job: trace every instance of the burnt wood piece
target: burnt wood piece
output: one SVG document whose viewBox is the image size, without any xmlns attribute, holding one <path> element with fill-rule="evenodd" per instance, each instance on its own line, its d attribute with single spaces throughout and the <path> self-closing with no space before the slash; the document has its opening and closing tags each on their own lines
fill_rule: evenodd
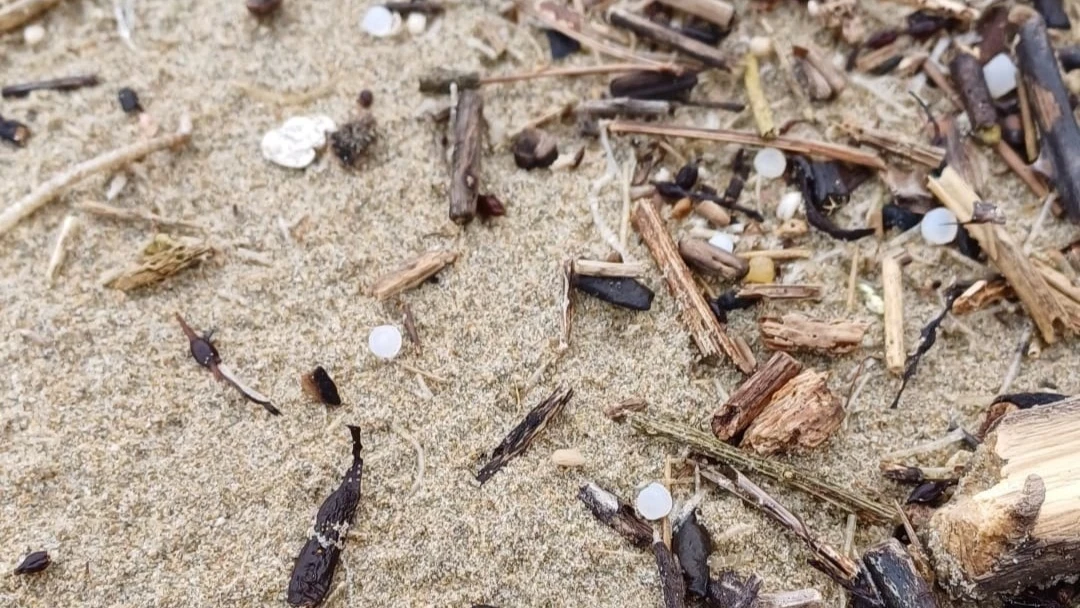
<svg viewBox="0 0 1080 608">
<path fill-rule="evenodd" d="M 573 391 L 568 388 L 559 387 L 550 396 L 532 409 L 529 413 L 504 439 L 493 451 L 490 460 L 478 473 L 476 477 L 481 484 L 485 483 L 497 472 L 511 460 L 525 451 L 531 444 L 535 438 L 563 409 L 573 395 Z"/>
<path fill-rule="evenodd" d="M 640 16 L 621 9 L 613 9 L 608 13 L 611 24 L 631 31 L 643 38 L 669 47 L 703 63 L 711 67 L 728 70 L 728 61 L 724 54 L 718 49 L 682 34 L 677 31 L 654 22 L 645 17 Z"/>
<path fill-rule="evenodd" d="M 611 277 L 589 276 L 574 274 L 572 280 L 574 288 L 594 297 L 617 306 L 631 310 L 646 311 L 650 309 L 654 296 L 653 291 L 632 277 Z"/>
<path fill-rule="evenodd" d="M 616 495 L 602 488 L 594 483 L 588 483 L 580 488 L 578 497 L 597 519 L 609 527 L 633 545 L 640 548 L 651 546 L 653 539 L 653 531 L 651 525 L 636 514 L 634 508 Z"/>
</svg>

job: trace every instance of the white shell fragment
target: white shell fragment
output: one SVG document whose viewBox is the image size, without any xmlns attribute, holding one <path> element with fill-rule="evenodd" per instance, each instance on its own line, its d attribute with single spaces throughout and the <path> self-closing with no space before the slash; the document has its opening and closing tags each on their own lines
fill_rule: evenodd
<svg viewBox="0 0 1080 608">
<path fill-rule="evenodd" d="M 945 245 L 952 242 L 956 237 L 959 229 L 956 216 L 948 209 L 943 207 L 938 207 L 925 214 L 920 224 L 920 231 L 924 240 L 933 245 Z"/>
<path fill-rule="evenodd" d="M 1000 98 L 1017 88 L 1017 69 L 1007 53 L 1002 52 L 996 55 L 983 66 L 984 77 L 991 95 L 995 99 Z"/>
<path fill-rule="evenodd" d="M 362 20 L 361 26 L 364 31 L 369 34 L 376 37 L 385 37 L 394 33 L 395 29 L 395 15 L 383 5 L 376 5 L 369 8 L 366 12 Z"/>
<path fill-rule="evenodd" d="M 44 27 L 38 24 L 33 24 L 26 27 L 23 31 L 24 43 L 28 46 L 35 46 L 42 42 L 46 35 L 46 31 Z"/>
<path fill-rule="evenodd" d="M 803 205 L 803 198 L 801 192 L 793 191 L 784 194 L 777 206 L 776 211 L 777 218 L 781 220 L 786 221 L 794 218 L 798 210 Z"/>
<path fill-rule="evenodd" d="M 665 517 L 672 511 L 673 501 L 671 494 L 665 486 L 657 482 L 652 482 L 637 494 L 635 505 L 638 512 L 647 520 L 654 521 Z"/>
<path fill-rule="evenodd" d="M 406 19 L 406 28 L 410 34 L 415 36 L 423 33 L 427 26 L 427 16 L 420 12 L 412 12 Z"/>
<path fill-rule="evenodd" d="M 780 150 L 773 148 L 764 148 L 755 155 L 753 163 L 755 171 L 762 177 L 768 179 L 774 179 L 782 176 L 786 167 L 786 159 L 784 155 Z"/>
<path fill-rule="evenodd" d="M 709 238 L 708 243 L 731 254 L 734 250 L 735 244 L 733 238 L 727 234 L 718 232 Z"/>
<path fill-rule="evenodd" d="M 370 333 L 368 342 L 369 348 L 374 355 L 379 358 L 389 360 L 395 358 L 401 350 L 402 342 L 402 336 L 400 331 L 397 327 L 390 325 L 382 325 L 374 328 Z"/>
<path fill-rule="evenodd" d="M 300 169 L 308 166 L 315 160 L 316 150 L 325 146 L 327 134 L 337 129 L 332 119 L 326 116 L 297 116 L 289 119 L 280 127 L 265 133 L 260 144 L 262 155 L 268 160 L 283 167 Z"/>
</svg>

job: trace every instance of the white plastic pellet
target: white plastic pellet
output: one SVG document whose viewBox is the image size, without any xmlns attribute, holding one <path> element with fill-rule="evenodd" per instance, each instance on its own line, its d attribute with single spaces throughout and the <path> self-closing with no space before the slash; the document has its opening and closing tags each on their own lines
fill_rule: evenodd
<svg viewBox="0 0 1080 608">
<path fill-rule="evenodd" d="M 639 513 L 646 519 L 652 521 L 658 520 L 666 516 L 671 512 L 673 505 L 673 500 L 671 494 L 665 486 L 657 482 L 653 482 L 644 488 L 636 497 L 636 507 Z"/>
<path fill-rule="evenodd" d="M 35 46 L 42 42 L 46 35 L 46 31 L 44 27 L 38 24 L 33 24 L 28 26 L 23 30 L 24 42 L 27 46 Z"/>
<path fill-rule="evenodd" d="M 367 33 L 376 37 L 383 37 L 391 35 L 394 31 L 394 14 L 384 6 L 376 5 L 369 8 L 365 14 L 362 21 L 362 29 Z"/>
<path fill-rule="evenodd" d="M 773 148 L 764 148 L 755 155 L 753 163 L 755 171 L 762 177 L 768 179 L 774 179 L 782 176 L 786 167 L 786 159 L 784 155 L 780 150 Z"/>
<path fill-rule="evenodd" d="M 402 343 L 402 339 L 401 332 L 395 326 L 389 325 L 377 326 L 371 331 L 368 342 L 369 348 L 376 357 L 387 360 L 395 358 L 400 351 Z"/>
<path fill-rule="evenodd" d="M 708 243 L 713 246 L 723 250 L 729 253 L 733 252 L 735 244 L 731 236 L 718 232 L 709 238 Z"/>
<path fill-rule="evenodd" d="M 418 12 L 414 12 L 409 14 L 406 20 L 406 27 L 410 34 L 415 36 L 423 33 L 427 26 L 427 17 L 425 14 Z"/>
<path fill-rule="evenodd" d="M 792 219 L 796 214 L 798 210 L 803 204 L 803 198 L 801 192 L 793 191 L 784 194 L 777 206 L 776 211 L 776 215 L 778 219 L 785 221 Z"/>
<path fill-rule="evenodd" d="M 660 182 L 667 182 L 673 180 L 670 172 L 666 167 L 662 167 L 654 174 L 653 181 Z"/>
<path fill-rule="evenodd" d="M 956 238 L 958 231 L 957 217 L 949 209 L 942 207 L 938 207 L 925 214 L 920 224 L 920 231 L 924 240 L 933 245 L 945 245 L 952 242 Z"/>
<path fill-rule="evenodd" d="M 756 36 L 750 39 L 749 46 L 750 53 L 759 58 L 765 58 L 772 54 L 773 46 L 771 38 L 763 36 Z"/>
<path fill-rule="evenodd" d="M 1017 69 L 1008 54 L 1003 52 L 996 55 L 983 66 L 984 77 L 991 95 L 995 100 L 1015 90 L 1017 86 Z"/>
</svg>

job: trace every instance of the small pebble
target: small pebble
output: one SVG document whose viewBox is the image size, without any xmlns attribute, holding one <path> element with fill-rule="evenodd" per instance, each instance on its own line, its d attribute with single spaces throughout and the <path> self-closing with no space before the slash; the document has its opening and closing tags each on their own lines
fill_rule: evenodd
<svg viewBox="0 0 1080 608">
<path fill-rule="evenodd" d="M 786 192 L 782 197 L 776 209 L 776 215 L 779 220 L 786 221 L 794 218 L 799 208 L 802 206 L 803 200 L 801 192 Z"/>
<path fill-rule="evenodd" d="M 578 449 L 573 448 L 569 449 L 563 449 L 555 450 L 551 456 L 551 460 L 555 465 L 563 467 L 579 467 L 584 465 L 586 461 L 584 457 Z"/>
<path fill-rule="evenodd" d="M 401 350 L 402 342 L 402 336 L 400 331 L 396 326 L 389 325 L 375 327 L 370 333 L 368 342 L 369 348 L 374 355 L 379 358 L 389 360 L 395 358 Z"/>
<path fill-rule="evenodd" d="M 394 33 L 395 25 L 394 13 L 390 12 L 385 6 L 377 5 L 369 8 L 365 14 L 362 21 L 362 29 L 367 33 L 376 37 L 385 37 Z"/>
<path fill-rule="evenodd" d="M 1017 85 L 1016 79 L 1017 75 L 1017 69 L 1007 54 L 1003 52 L 996 55 L 983 66 L 984 77 L 991 96 L 996 99 L 1004 96 L 1016 89 Z"/>
<path fill-rule="evenodd" d="M 762 177 L 770 180 L 782 176 L 786 168 L 786 159 L 784 155 L 780 150 L 773 148 L 764 148 L 755 155 L 753 163 L 756 173 Z"/>
<path fill-rule="evenodd" d="M 735 244 L 733 238 L 727 234 L 718 232 L 708 239 L 708 243 L 731 254 L 734 250 Z"/>
<path fill-rule="evenodd" d="M 762 36 L 754 36 L 749 43 L 749 51 L 755 56 L 759 58 L 765 58 L 772 54 L 773 48 L 771 38 Z"/>
<path fill-rule="evenodd" d="M 920 224 L 920 231 L 924 240 L 933 245 L 945 245 L 950 243 L 956 238 L 959 228 L 956 217 L 951 211 L 944 207 L 938 207 L 925 214 Z"/>
<path fill-rule="evenodd" d="M 425 31 L 427 24 L 427 16 L 420 12 L 412 12 L 406 19 L 406 27 L 410 34 L 415 36 L 421 34 Z"/>
<path fill-rule="evenodd" d="M 775 282 L 776 272 L 775 263 L 771 258 L 765 257 L 754 257 L 749 259 L 749 269 L 744 279 L 748 283 L 768 284 Z"/>
<path fill-rule="evenodd" d="M 26 27 L 23 32 L 24 42 L 27 46 L 35 46 L 43 41 L 46 35 L 46 31 L 43 26 L 37 24 L 33 24 Z"/>
<path fill-rule="evenodd" d="M 657 482 L 653 482 L 647 486 L 637 495 L 635 504 L 638 511 L 645 519 L 652 521 L 658 520 L 664 518 L 671 512 L 673 505 L 673 500 L 671 494 L 665 486 Z"/>
</svg>

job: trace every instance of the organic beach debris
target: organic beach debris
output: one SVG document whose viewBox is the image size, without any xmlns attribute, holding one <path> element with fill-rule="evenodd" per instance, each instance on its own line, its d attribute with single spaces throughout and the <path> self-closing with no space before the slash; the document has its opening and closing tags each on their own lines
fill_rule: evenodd
<svg viewBox="0 0 1080 608">
<path fill-rule="evenodd" d="M 710 579 L 709 572 L 708 558 L 713 549 L 711 537 L 707 529 L 698 520 L 697 512 L 695 508 L 682 522 L 675 527 L 672 542 L 673 551 L 678 558 L 679 563 L 686 581 L 686 587 L 689 594 L 702 598 L 707 597 Z"/>
<path fill-rule="evenodd" d="M 577 290 L 614 305 L 631 310 L 646 311 L 650 309 L 654 296 L 654 292 L 632 277 L 609 277 L 580 275 L 575 273 L 572 277 L 572 285 Z"/>
<path fill-rule="evenodd" d="M 312 372 L 301 377 L 301 385 L 305 392 L 318 401 L 326 405 L 337 406 L 342 403 L 337 387 L 333 380 L 322 366 L 317 366 Z"/>
<path fill-rule="evenodd" d="M 261 153 L 266 160 L 283 167 L 295 169 L 303 169 L 312 163 L 317 155 L 317 151 L 326 145 L 327 135 L 336 131 L 337 127 L 332 119 L 324 115 L 295 116 L 285 121 L 280 127 L 266 131 L 260 143 Z"/>
<path fill-rule="evenodd" d="M 599 521 L 605 524 L 633 545 L 643 549 L 652 543 L 652 526 L 638 515 L 632 507 L 616 495 L 591 482 L 579 488 L 578 497 Z"/>
<path fill-rule="evenodd" d="M 99 80 L 96 75 L 90 74 L 21 83 L 4 86 L 0 91 L 0 95 L 4 98 L 19 98 L 28 96 L 33 91 L 45 90 L 70 91 L 85 87 L 95 86 L 99 84 Z"/>
<path fill-rule="evenodd" d="M 189 326 L 180 314 L 176 312 L 175 317 L 189 341 L 190 353 L 198 364 L 209 369 L 218 380 L 224 381 L 236 388 L 244 398 L 254 403 L 261 405 L 272 415 L 280 415 L 280 411 L 271 403 L 270 399 L 249 386 L 238 378 L 232 370 L 223 364 L 216 348 L 210 339 L 210 333 L 200 336 Z"/>
<path fill-rule="evenodd" d="M 30 137 L 31 133 L 30 129 L 24 124 L 16 120 L 10 119 L 5 119 L 0 115 L 0 139 L 21 147 L 25 146 Z"/>
<path fill-rule="evenodd" d="M 47 551 L 34 551 L 23 558 L 15 569 L 14 574 L 19 575 L 39 573 L 45 570 L 51 563 L 51 559 Z"/>
<path fill-rule="evenodd" d="M 523 131 L 516 136 L 512 143 L 512 151 L 516 165 L 520 168 L 527 170 L 538 168 L 547 168 L 555 161 L 559 154 L 556 140 L 552 135 L 540 129 L 530 128 Z"/>
<path fill-rule="evenodd" d="M 137 93 L 132 89 L 128 87 L 123 87 L 118 92 L 118 102 L 123 112 L 127 114 L 135 114 L 143 111 Z"/>
<path fill-rule="evenodd" d="M 336 157 L 348 168 L 355 168 L 366 155 L 377 137 L 375 117 L 366 113 L 359 118 L 348 122 L 342 125 L 330 135 L 331 148 Z"/>
<path fill-rule="evenodd" d="M 128 267 L 106 282 L 107 286 L 123 291 L 128 291 L 156 284 L 211 257 L 216 251 L 202 240 L 184 237 L 176 239 L 165 234 L 158 234 L 142 249 L 140 261 Z"/>
<path fill-rule="evenodd" d="M 900 387 L 890 407 L 896 409 L 909 380 L 915 375 L 918 365 L 922 358 L 936 342 L 938 329 L 950 312 L 955 301 L 966 291 L 970 284 L 966 283 L 958 283 L 948 288 L 944 294 L 945 303 L 941 312 L 927 323 L 920 332 L 919 342 L 914 352 L 908 356 L 904 364 L 904 368 Z"/>
<path fill-rule="evenodd" d="M 320 506 L 315 518 L 312 535 L 305 544 L 295 562 L 288 587 L 287 600 L 293 606 L 312 608 L 323 602 L 328 594 L 341 553 L 344 548 L 349 528 L 353 524 L 361 495 L 361 481 L 363 470 L 361 431 L 360 427 L 348 425 L 352 441 L 352 463 L 337 488 Z"/>
<path fill-rule="evenodd" d="M 511 460 L 525 451 L 546 427 L 563 409 L 574 393 L 569 387 L 558 387 L 543 401 L 532 409 L 528 414 L 504 439 L 493 451 L 489 460 L 475 476 L 482 485 Z"/>
</svg>

